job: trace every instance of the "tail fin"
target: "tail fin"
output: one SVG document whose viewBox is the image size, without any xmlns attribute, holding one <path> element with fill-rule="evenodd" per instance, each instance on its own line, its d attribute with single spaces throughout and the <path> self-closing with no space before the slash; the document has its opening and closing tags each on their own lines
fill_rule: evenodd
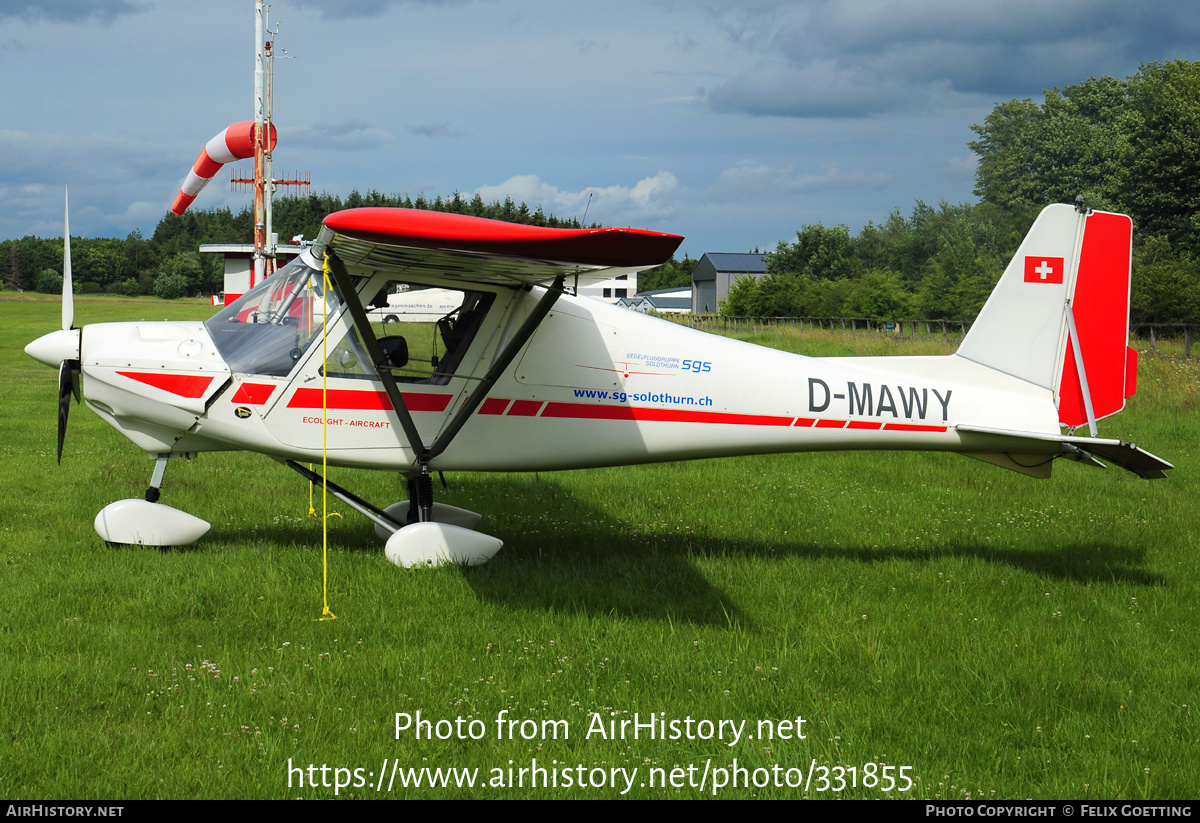
<svg viewBox="0 0 1200 823">
<path fill-rule="evenodd" d="M 1053 391 L 1061 424 L 1074 427 L 1088 422 L 1095 437 L 1095 421 L 1119 411 L 1136 389 L 1136 353 L 1128 347 L 1128 332 L 1132 223 L 1128 216 L 1102 212 L 1081 213 L 1069 205 L 1051 205 L 1041 212 L 957 352 L 962 357 Z"/>
</svg>

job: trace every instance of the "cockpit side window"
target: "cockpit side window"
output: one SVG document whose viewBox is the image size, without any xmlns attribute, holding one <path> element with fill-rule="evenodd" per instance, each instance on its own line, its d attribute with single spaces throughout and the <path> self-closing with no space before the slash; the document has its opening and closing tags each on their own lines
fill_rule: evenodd
<svg viewBox="0 0 1200 823">
<path fill-rule="evenodd" d="M 447 383 L 458 368 L 495 298 L 493 293 L 431 287 L 400 281 L 389 281 L 373 296 L 366 308 L 372 330 L 395 377 L 398 382 L 440 385 Z M 374 369 L 370 366 L 356 328 L 351 330 L 329 356 L 329 374 L 351 377 L 374 377 Z"/>
</svg>

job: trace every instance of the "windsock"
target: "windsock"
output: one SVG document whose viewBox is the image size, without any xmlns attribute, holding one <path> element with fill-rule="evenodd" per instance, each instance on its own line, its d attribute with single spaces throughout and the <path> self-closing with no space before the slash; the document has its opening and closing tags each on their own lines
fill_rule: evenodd
<svg viewBox="0 0 1200 823">
<path fill-rule="evenodd" d="M 225 163 L 254 156 L 254 121 L 244 121 L 229 126 L 210 140 L 197 158 L 172 206 L 172 213 L 182 215 L 209 181 Z M 267 151 L 272 151 L 276 143 L 277 134 L 273 124 L 270 129 Z"/>
</svg>

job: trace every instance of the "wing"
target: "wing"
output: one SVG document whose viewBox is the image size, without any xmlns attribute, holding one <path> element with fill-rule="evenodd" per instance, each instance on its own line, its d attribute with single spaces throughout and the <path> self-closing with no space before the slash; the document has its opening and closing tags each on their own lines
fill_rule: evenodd
<svg viewBox="0 0 1200 823">
<path fill-rule="evenodd" d="M 578 278 L 578 283 L 596 282 L 661 264 L 670 258 L 684 238 L 677 235 L 626 228 L 561 229 L 518 224 L 449 213 L 397 208 L 359 208 L 329 214 L 314 249 L 319 257 L 326 247 L 348 266 L 449 277 L 462 282 L 549 285 L 558 277 Z"/>
</svg>

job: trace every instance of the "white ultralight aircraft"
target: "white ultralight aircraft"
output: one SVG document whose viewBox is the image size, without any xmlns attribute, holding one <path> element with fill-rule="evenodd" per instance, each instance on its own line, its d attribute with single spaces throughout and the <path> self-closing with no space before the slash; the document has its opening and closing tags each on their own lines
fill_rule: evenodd
<svg viewBox="0 0 1200 823">
<path fill-rule="evenodd" d="M 71 393 L 87 406 L 157 460 L 145 499 L 122 500 L 105 507 L 94 520 L 98 535 L 112 543 L 182 545 L 200 538 L 210 524 L 157 501 L 168 460 L 221 449 L 263 452 L 317 483 L 323 478 L 301 465 L 327 457 L 328 465 L 397 471 L 407 478 L 409 499 L 381 509 L 330 482 L 329 491 L 374 522 L 389 559 L 401 565 L 486 562 L 503 543 L 475 530 L 480 515 L 433 501 L 431 472 L 556 470 L 759 453 L 859 449 L 950 451 L 1043 479 L 1059 457 L 1101 467 L 1100 457 L 1147 478 L 1161 478 L 1172 465 L 1127 442 L 1097 438 L 1096 421 L 1120 410 L 1136 388 L 1136 354 L 1128 345 L 1131 220 L 1126 216 L 1052 204 L 1041 213 L 955 355 L 927 357 L 808 358 L 719 337 L 576 295 L 578 286 L 657 265 L 672 256 L 682 237 L 632 229 L 550 229 L 426 211 L 368 208 L 332 213 L 314 244 L 283 269 L 204 322 L 103 323 L 74 329 L 68 247 L 61 328 L 29 344 L 27 354 L 60 370 L 59 460 Z M 383 322 L 395 294 L 410 298 L 427 288 L 452 307 L 446 314 L 406 323 Z M 1086 422 L 1091 437 L 1074 434 Z"/>
</svg>

